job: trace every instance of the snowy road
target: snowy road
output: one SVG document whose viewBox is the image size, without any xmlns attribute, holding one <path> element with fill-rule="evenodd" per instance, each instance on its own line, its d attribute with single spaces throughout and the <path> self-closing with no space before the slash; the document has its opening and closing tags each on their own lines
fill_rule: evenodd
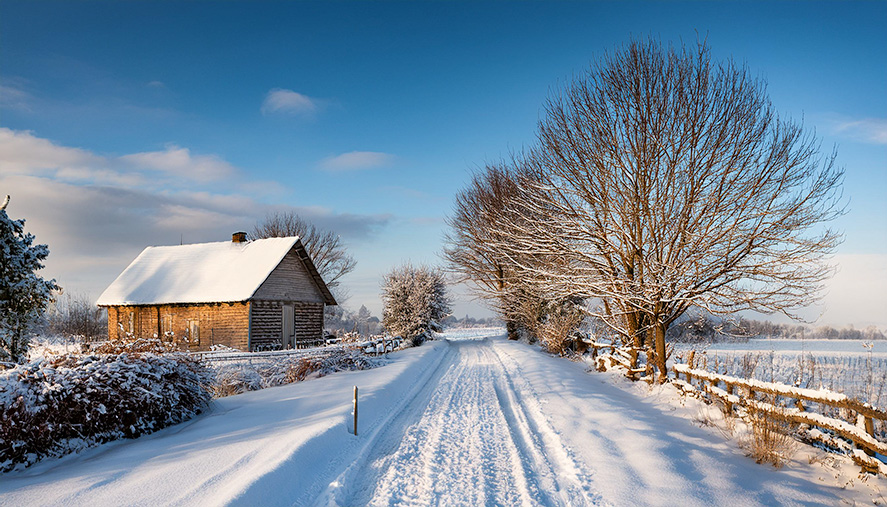
<svg viewBox="0 0 887 507">
<path fill-rule="evenodd" d="M 863 489 L 852 467 L 841 477 L 839 469 L 798 459 L 782 470 L 756 464 L 722 434 L 694 423 L 693 403 L 683 407 L 670 398 L 671 387 L 651 392 L 645 384 L 633 384 L 616 375 L 588 373 L 584 365 L 542 354 L 537 347 L 493 337 L 473 340 L 441 340 L 391 355 L 391 365 L 371 370 L 346 373 L 217 400 L 208 412 L 193 420 L 137 439 L 112 443 L 20 471 L 0 475 L 0 505 L 322 505 L 679 505 L 683 507 L 723 505 L 834 505 L 885 501 L 877 489 L 887 491 L 887 481 L 873 477 Z M 352 385 L 361 388 L 359 436 L 348 434 Z"/>
<path fill-rule="evenodd" d="M 402 425 L 396 422 L 381 434 L 370 450 L 367 465 L 351 479 L 344 477 L 339 481 L 351 485 L 345 496 L 336 500 L 341 505 L 437 505 L 593 505 L 594 497 L 587 489 L 587 467 L 576 462 L 535 407 L 527 407 L 514 389 L 512 375 L 489 341 L 454 342 L 437 376 L 420 396 L 429 400 L 415 406 L 424 408 L 404 433 Z"/>
</svg>

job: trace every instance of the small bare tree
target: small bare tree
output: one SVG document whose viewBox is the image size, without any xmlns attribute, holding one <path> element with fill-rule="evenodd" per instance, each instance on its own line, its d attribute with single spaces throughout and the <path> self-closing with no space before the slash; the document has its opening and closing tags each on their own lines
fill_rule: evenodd
<svg viewBox="0 0 887 507">
<path fill-rule="evenodd" d="M 456 274 L 456 281 L 469 283 L 474 292 L 490 301 L 506 322 L 509 339 L 516 339 L 519 318 L 515 311 L 521 305 L 515 296 L 517 292 L 512 290 L 512 284 L 521 282 L 515 275 L 513 266 L 499 249 L 510 233 L 497 225 L 507 211 L 511 199 L 518 195 L 517 179 L 510 168 L 503 164 L 489 164 L 481 171 L 475 174 L 469 186 L 456 195 L 454 215 L 446 219 L 450 229 L 445 239 L 446 245 L 443 252 L 451 271 Z"/>
<path fill-rule="evenodd" d="M 255 239 L 298 236 L 315 265 L 322 278 L 331 290 L 339 288 L 341 278 L 354 270 L 356 266 L 356 260 L 348 254 L 339 236 L 331 231 L 321 229 L 303 219 L 293 211 L 288 212 L 277 212 L 266 216 L 264 220 L 256 225 L 251 235 Z M 343 293 L 340 289 L 335 291 L 338 300 Z"/>
<path fill-rule="evenodd" d="M 47 314 L 49 329 L 53 334 L 78 341 L 84 344 L 107 338 L 107 323 L 106 312 L 101 308 L 95 306 L 88 296 L 82 293 L 66 293 L 61 297 L 56 296 L 54 301 L 48 309 Z"/>
</svg>

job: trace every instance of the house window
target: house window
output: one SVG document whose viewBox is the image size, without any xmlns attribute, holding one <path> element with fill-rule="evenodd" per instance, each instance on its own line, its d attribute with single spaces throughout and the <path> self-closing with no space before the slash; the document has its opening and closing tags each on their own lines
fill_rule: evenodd
<svg viewBox="0 0 887 507">
<path fill-rule="evenodd" d="M 199 320 L 189 320 L 189 340 L 190 344 L 195 345 L 200 345 L 200 337 Z"/>
<path fill-rule="evenodd" d="M 134 322 L 135 312 L 131 310 L 128 314 L 128 320 L 127 329 L 129 334 L 134 334 Z"/>
<path fill-rule="evenodd" d="M 162 316 L 160 325 L 162 337 L 170 337 L 173 333 L 173 316 L 169 314 Z"/>
</svg>

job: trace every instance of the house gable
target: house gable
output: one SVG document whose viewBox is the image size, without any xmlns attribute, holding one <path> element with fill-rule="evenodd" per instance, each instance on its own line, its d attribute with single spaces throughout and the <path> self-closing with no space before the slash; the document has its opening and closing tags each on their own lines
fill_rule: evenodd
<svg viewBox="0 0 887 507">
<path fill-rule="evenodd" d="M 298 245 L 295 245 L 283 258 L 254 293 L 251 299 L 258 300 L 297 301 L 324 303 L 326 299 L 299 255 Z"/>
</svg>

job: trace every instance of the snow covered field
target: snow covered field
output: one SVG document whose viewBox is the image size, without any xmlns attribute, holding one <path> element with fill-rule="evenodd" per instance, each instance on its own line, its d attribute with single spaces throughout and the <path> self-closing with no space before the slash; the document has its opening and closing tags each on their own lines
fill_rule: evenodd
<svg viewBox="0 0 887 507">
<path fill-rule="evenodd" d="M 715 343 L 706 345 L 690 344 L 679 344 L 678 352 L 697 349 L 697 365 L 725 374 L 818 389 L 823 388 L 846 394 L 883 408 L 887 406 L 887 341 L 835 340 L 822 339 L 810 340 L 786 339 L 754 339 L 747 342 L 727 343 Z"/>
<path fill-rule="evenodd" d="M 885 502 L 879 493 L 887 484 L 883 478 L 857 479 L 858 469 L 839 460 L 821 458 L 812 465 L 804 452 L 782 470 L 756 464 L 714 429 L 699 427 L 693 417 L 706 409 L 693 400 L 680 399 L 669 386 L 652 390 L 644 383 L 630 383 L 615 374 L 588 373 L 584 364 L 544 355 L 537 347 L 505 340 L 498 332 L 470 330 L 391 355 L 391 364 L 372 370 L 338 373 L 318 379 L 215 400 L 209 412 L 187 422 L 135 440 L 116 442 L 0 476 L 0 504 L 7 505 L 364 505 L 828 505 Z M 359 436 L 348 434 L 352 385 L 360 386 Z"/>
<path fill-rule="evenodd" d="M 715 343 L 708 346 L 706 350 L 724 352 L 765 352 L 774 351 L 782 354 L 813 353 L 817 355 L 864 355 L 870 352 L 877 357 L 887 358 L 887 341 L 875 341 L 824 339 L 805 340 L 795 339 L 752 339 L 746 342 Z"/>
</svg>

